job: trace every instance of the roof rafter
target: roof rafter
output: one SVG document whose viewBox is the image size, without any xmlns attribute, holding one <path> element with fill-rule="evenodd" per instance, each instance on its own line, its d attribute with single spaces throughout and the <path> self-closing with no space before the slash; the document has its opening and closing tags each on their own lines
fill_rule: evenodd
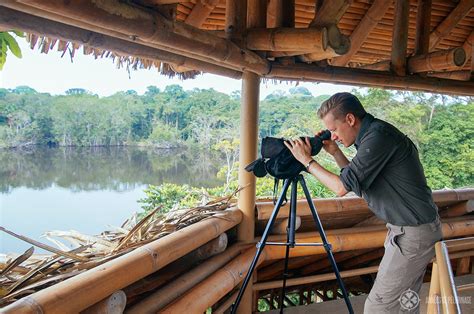
<svg viewBox="0 0 474 314">
<path fill-rule="evenodd" d="M 434 49 L 440 43 L 442 39 L 446 38 L 450 33 L 453 28 L 470 12 L 474 5 L 474 0 L 461 0 L 458 4 L 444 20 L 431 32 L 430 37 L 430 45 L 429 43 L 430 50 Z"/>
<path fill-rule="evenodd" d="M 185 21 L 188 24 L 198 28 L 204 23 L 219 2 L 219 0 L 202 0 L 197 2 L 191 12 L 187 17 Z"/>
<path fill-rule="evenodd" d="M 375 0 L 370 8 L 364 17 L 353 32 L 350 37 L 350 46 L 349 51 L 345 54 L 341 56 L 333 58 L 329 63 L 336 66 L 345 66 L 349 62 L 353 55 L 357 53 L 357 52 L 364 42 L 368 36 L 371 31 L 379 22 L 381 20 L 393 1 L 381 0 Z"/>
</svg>

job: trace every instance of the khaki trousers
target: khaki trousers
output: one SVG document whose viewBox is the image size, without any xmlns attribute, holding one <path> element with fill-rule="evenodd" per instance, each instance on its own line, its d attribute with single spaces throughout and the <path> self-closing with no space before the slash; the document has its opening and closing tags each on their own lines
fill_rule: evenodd
<svg viewBox="0 0 474 314">
<path fill-rule="evenodd" d="M 417 304 L 417 299 L 423 280 L 427 265 L 435 255 L 434 244 L 438 241 L 442 239 L 442 231 L 439 216 L 434 222 L 413 227 L 411 226 L 396 226 L 388 223 L 387 226 L 388 231 L 384 246 L 385 246 L 385 253 L 381 261 L 375 282 L 366 300 L 364 310 L 364 314 L 393 313 L 419 313 L 419 304 Z"/>
</svg>

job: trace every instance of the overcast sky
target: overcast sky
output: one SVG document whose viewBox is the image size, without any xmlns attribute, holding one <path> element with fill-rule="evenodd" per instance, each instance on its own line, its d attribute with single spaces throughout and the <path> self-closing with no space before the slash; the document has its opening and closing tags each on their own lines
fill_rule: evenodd
<svg viewBox="0 0 474 314">
<path fill-rule="evenodd" d="M 241 81 L 208 74 L 192 79 L 185 80 L 173 79 L 158 74 L 156 69 L 131 71 L 131 78 L 125 68 L 117 69 L 111 59 L 95 59 L 91 56 L 82 55 L 82 50 L 77 52 L 72 63 L 68 53 L 61 59 L 61 53 L 54 50 L 42 55 L 37 49 L 31 50 L 24 39 L 18 38 L 23 55 L 21 60 L 9 53 L 4 69 L 0 73 L 0 87 L 7 88 L 13 88 L 20 85 L 27 85 L 40 92 L 47 92 L 53 94 L 62 94 L 69 88 L 83 88 L 101 96 L 107 96 L 119 91 L 123 91 L 132 89 L 141 94 L 145 91 L 147 86 L 154 85 L 161 89 L 172 84 L 180 84 L 186 91 L 195 88 L 211 88 L 229 94 L 233 91 L 241 89 Z M 342 91 L 350 91 L 353 87 L 344 85 L 304 83 L 298 85 L 308 88 L 314 96 L 325 94 L 330 94 Z M 261 85 L 260 95 L 262 99 L 275 90 L 282 90 L 286 91 L 297 85 L 293 83 L 284 83 L 276 84 L 269 82 Z"/>
</svg>

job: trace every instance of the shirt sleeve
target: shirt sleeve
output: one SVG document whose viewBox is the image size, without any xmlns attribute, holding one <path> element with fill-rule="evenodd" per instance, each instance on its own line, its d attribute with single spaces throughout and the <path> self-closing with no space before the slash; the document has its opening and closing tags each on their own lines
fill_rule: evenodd
<svg viewBox="0 0 474 314">
<path fill-rule="evenodd" d="M 393 136 L 379 131 L 373 131 L 365 136 L 362 141 L 355 156 L 348 165 L 341 169 L 340 178 L 344 186 L 347 191 L 352 191 L 359 196 L 362 196 L 362 191 L 367 190 L 386 165 L 395 152 L 396 150 L 397 144 Z"/>
</svg>

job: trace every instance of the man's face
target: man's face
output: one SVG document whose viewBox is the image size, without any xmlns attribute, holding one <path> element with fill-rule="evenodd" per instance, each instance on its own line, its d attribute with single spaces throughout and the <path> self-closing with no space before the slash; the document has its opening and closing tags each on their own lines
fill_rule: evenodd
<svg viewBox="0 0 474 314">
<path fill-rule="evenodd" d="M 322 119 L 327 129 L 331 132 L 331 139 L 340 143 L 347 147 L 351 146 L 354 143 L 357 136 L 356 119 L 354 115 L 350 113 L 343 117 L 335 118 L 331 111 Z"/>
</svg>

